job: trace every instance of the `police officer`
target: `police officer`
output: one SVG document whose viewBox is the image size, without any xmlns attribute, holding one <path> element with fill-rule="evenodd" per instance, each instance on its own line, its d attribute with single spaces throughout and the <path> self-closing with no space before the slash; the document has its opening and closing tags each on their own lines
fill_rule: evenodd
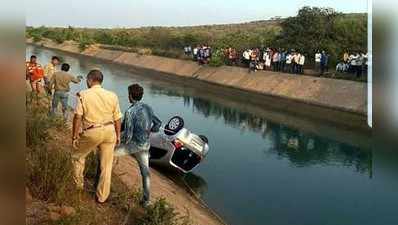
<svg viewBox="0 0 398 225">
<path fill-rule="evenodd" d="M 121 114 L 117 94 L 104 89 L 101 86 L 103 79 L 103 75 L 100 70 L 91 70 L 87 76 L 87 83 L 88 89 L 78 93 L 78 99 L 74 114 L 72 144 L 73 148 L 72 156 L 74 168 L 74 178 L 78 188 L 83 190 L 84 180 L 83 173 L 85 165 L 85 159 L 90 152 L 99 149 L 100 173 L 96 193 L 96 198 L 97 202 L 102 203 L 106 201 L 110 193 L 111 178 L 113 157 L 114 147 L 120 143 Z"/>
</svg>

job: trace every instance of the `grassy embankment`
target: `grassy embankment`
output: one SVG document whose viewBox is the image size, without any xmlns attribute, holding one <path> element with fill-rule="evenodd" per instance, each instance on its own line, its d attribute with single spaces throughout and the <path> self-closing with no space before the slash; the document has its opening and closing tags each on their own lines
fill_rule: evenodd
<svg viewBox="0 0 398 225">
<path fill-rule="evenodd" d="M 129 190 L 117 177 L 113 175 L 111 195 L 108 202 L 102 206 L 94 202 L 94 183 L 97 165 L 97 159 L 92 153 L 86 163 L 86 169 L 85 173 L 87 178 L 85 191 L 76 191 L 72 178 L 72 166 L 69 152 L 71 148 L 69 141 L 70 133 L 70 127 L 60 118 L 48 116 L 47 98 L 28 102 L 26 114 L 26 160 L 27 216 L 27 224 L 82 225 L 92 224 L 115 225 L 126 224 L 149 225 L 177 225 L 190 224 L 189 218 L 180 216 L 164 199 L 156 199 L 151 206 L 145 209 L 141 208 L 138 203 L 141 196 L 141 192 Z"/>
</svg>

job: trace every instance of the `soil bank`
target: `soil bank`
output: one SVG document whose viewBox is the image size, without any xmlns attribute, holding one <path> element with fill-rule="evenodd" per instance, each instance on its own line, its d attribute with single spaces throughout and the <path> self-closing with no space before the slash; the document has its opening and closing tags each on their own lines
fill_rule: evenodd
<svg viewBox="0 0 398 225">
<path fill-rule="evenodd" d="M 93 45 L 81 52 L 77 43 L 70 41 L 58 44 L 50 40 L 45 40 L 34 43 L 29 38 L 26 43 L 38 46 L 86 56 L 122 65 L 128 66 L 133 72 L 159 78 L 173 78 L 199 84 L 204 83 L 218 87 L 221 91 L 238 93 L 245 97 L 250 102 L 299 115 L 308 116 L 355 127 L 365 127 L 367 111 L 367 83 L 301 75 L 296 75 L 267 71 L 260 71 L 249 74 L 246 68 L 226 66 L 217 67 L 201 66 L 192 61 L 149 55 L 143 55 L 136 53 L 117 50 L 104 49 L 99 45 Z"/>
</svg>

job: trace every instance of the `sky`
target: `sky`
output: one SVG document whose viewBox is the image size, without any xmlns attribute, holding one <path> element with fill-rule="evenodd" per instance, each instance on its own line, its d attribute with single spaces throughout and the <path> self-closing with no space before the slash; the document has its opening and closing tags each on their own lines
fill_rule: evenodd
<svg viewBox="0 0 398 225">
<path fill-rule="evenodd" d="M 306 6 L 331 7 L 340 12 L 367 12 L 367 0 L 278 0 L 274 1 L 258 0 L 242 1 L 244 0 L 106 0 L 68 0 L 64 1 L 44 0 L 29 1 L 25 1 L 26 19 L 27 26 L 50 26 L 65 27 L 69 26 L 80 27 L 113 28 L 118 27 L 120 28 L 150 26 L 179 26 L 234 23 L 245 22 L 268 19 L 272 17 L 279 16 L 283 17 L 294 16 L 301 7 Z"/>
</svg>

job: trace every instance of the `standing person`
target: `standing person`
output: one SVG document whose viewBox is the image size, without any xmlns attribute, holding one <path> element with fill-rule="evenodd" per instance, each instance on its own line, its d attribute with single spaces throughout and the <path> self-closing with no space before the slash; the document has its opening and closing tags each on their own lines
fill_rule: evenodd
<svg viewBox="0 0 398 225">
<path fill-rule="evenodd" d="M 194 48 L 193 51 L 193 60 L 196 61 L 197 61 L 198 57 L 198 52 L 199 46 L 198 46 Z"/>
<path fill-rule="evenodd" d="M 286 58 L 286 52 L 283 48 L 280 54 L 280 71 L 285 72 Z"/>
<path fill-rule="evenodd" d="M 270 70 L 273 70 L 274 66 L 273 56 L 275 52 L 274 49 L 270 48 L 269 50 L 270 64 Z"/>
<path fill-rule="evenodd" d="M 295 73 L 296 64 L 295 60 L 296 52 L 292 51 L 291 54 L 291 73 L 295 74 L 293 73 Z"/>
<path fill-rule="evenodd" d="M 50 63 L 44 67 L 44 78 L 45 88 L 47 92 L 51 95 L 50 81 L 53 75 L 56 71 L 56 67 L 60 64 L 60 60 L 57 56 L 53 56 L 51 59 Z"/>
<path fill-rule="evenodd" d="M 38 62 L 37 64 L 37 58 L 34 54 L 30 57 L 30 61 L 26 62 L 26 80 L 29 80 L 32 91 L 36 94 L 40 94 L 43 87 L 43 83 L 44 71 L 42 67 Z"/>
<path fill-rule="evenodd" d="M 295 52 L 294 55 L 293 65 L 294 69 L 294 73 L 297 74 L 299 73 L 299 62 L 301 55 L 299 52 Z"/>
<path fill-rule="evenodd" d="M 292 55 L 289 51 L 289 53 L 287 53 L 286 58 L 286 68 L 285 72 L 291 73 L 292 71 L 291 65 L 292 63 Z"/>
<path fill-rule="evenodd" d="M 330 56 L 326 51 L 325 56 L 325 68 L 326 72 L 329 72 L 329 60 Z"/>
<path fill-rule="evenodd" d="M 251 51 L 250 60 L 249 69 L 249 73 L 252 72 L 256 72 L 257 68 L 257 52 L 258 51 L 255 50 Z"/>
<path fill-rule="evenodd" d="M 364 61 L 363 60 L 363 54 L 357 53 L 357 62 L 356 77 L 359 78 L 362 76 L 363 66 Z"/>
<path fill-rule="evenodd" d="M 278 68 L 279 64 L 280 56 L 278 51 L 275 51 L 273 55 L 273 61 L 272 59 L 273 63 L 272 61 L 273 67 L 273 71 L 277 71 L 280 69 Z"/>
<path fill-rule="evenodd" d="M 202 65 L 204 62 L 204 46 L 201 46 L 198 50 L 198 57 L 197 57 L 199 65 Z"/>
<path fill-rule="evenodd" d="M 320 52 L 319 51 L 318 49 L 315 55 L 315 68 L 317 73 L 320 73 L 320 69 L 321 59 L 322 56 Z"/>
<path fill-rule="evenodd" d="M 347 51 L 345 53 L 344 51 L 343 58 L 343 62 L 346 64 L 350 63 L 349 62 L 349 55 Z"/>
<path fill-rule="evenodd" d="M 362 64 L 363 66 L 362 71 L 366 76 L 368 73 L 368 53 L 364 54 L 362 56 L 363 61 Z"/>
<path fill-rule="evenodd" d="M 188 53 L 187 46 L 184 46 L 184 54 L 187 55 L 188 55 Z"/>
<path fill-rule="evenodd" d="M 232 64 L 232 48 L 230 47 L 222 50 L 224 55 L 224 61 L 226 65 L 231 66 Z"/>
<path fill-rule="evenodd" d="M 205 53 L 204 51 L 205 57 L 205 64 L 208 64 L 210 61 L 212 54 L 212 50 L 210 46 L 208 44 L 205 49 Z"/>
<path fill-rule="evenodd" d="M 350 56 L 350 60 L 352 73 L 354 73 L 358 78 L 358 68 L 360 65 L 359 66 L 360 58 L 360 57 L 358 53 L 354 53 L 354 54 Z"/>
<path fill-rule="evenodd" d="M 190 44 L 188 47 L 187 45 L 187 51 L 188 55 L 191 55 L 192 53 L 192 48 Z"/>
<path fill-rule="evenodd" d="M 327 65 L 327 57 L 325 51 L 322 51 L 321 57 L 321 61 L 320 68 L 321 66 L 320 76 L 323 75 L 326 69 Z"/>
<path fill-rule="evenodd" d="M 244 51 L 242 57 L 243 55 L 244 64 L 248 66 L 249 66 L 250 62 L 250 53 L 248 49 Z"/>
<path fill-rule="evenodd" d="M 269 70 L 271 69 L 271 57 L 270 52 L 268 49 L 264 55 L 265 66 L 264 69 Z"/>
<path fill-rule="evenodd" d="M 304 70 L 305 58 L 304 54 L 299 54 L 300 56 L 298 64 L 299 66 L 299 74 L 304 74 Z"/>
<path fill-rule="evenodd" d="M 98 147 L 99 151 L 100 173 L 96 193 L 96 201 L 103 204 L 107 199 L 110 193 L 111 179 L 114 147 L 120 143 L 121 114 L 117 95 L 101 87 L 103 80 L 103 75 L 101 71 L 97 70 L 91 70 L 87 76 L 87 83 L 88 89 L 78 93 L 78 99 L 73 120 L 73 128 L 72 145 L 74 149 L 72 153 L 72 159 L 74 170 L 74 179 L 76 184 L 79 189 L 83 189 L 84 183 L 84 176 L 85 160 L 88 154 L 93 151 Z M 82 127 L 83 133 L 79 134 Z"/>
<path fill-rule="evenodd" d="M 232 65 L 237 65 L 237 52 L 235 48 L 232 48 L 230 54 L 229 52 L 229 56 L 231 60 Z"/>
<path fill-rule="evenodd" d="M 70 65 L 64 62 L 61 66 L 61 71 L 57 72 L 53 74 L 49 83 L 49 90 L 51 94 L 53 88 L 54 90 L 54 94 L 52 99 L 52 103 L 51 114 L 52 115 L 54 116 L 58 107 L 58 106 L 61 101 L 63 116 L 66 121 L 67 117 L 67 108 L 70 85 L 69 87 L 70 82 L 76 83 L 80 83 L 81 79 L 81 77 L 76 78 L 68 72 L 70 68 Z"/>
<path fill-rule="evenodd" d="M 129 155 L 134 156 L 138 163 L 142 177 L 143 193 L 143 198 L 140 203 L 145 207 L 149 205 L 150 197 L 150 180 L 149 157 L 150 142 L 149 137 L 150 133 L 159 131 L 162 122 L 156 117 L 151 107 L 141 101 L 145 90 L 138 84 L 131 84 L 128 88 L 129 101 L 131 104 L 124 114 L 124 119 L 121 127 L 122 131 L 121 142 L 120 146 L 115 149 L 115 156 Z"/>
</svg>

